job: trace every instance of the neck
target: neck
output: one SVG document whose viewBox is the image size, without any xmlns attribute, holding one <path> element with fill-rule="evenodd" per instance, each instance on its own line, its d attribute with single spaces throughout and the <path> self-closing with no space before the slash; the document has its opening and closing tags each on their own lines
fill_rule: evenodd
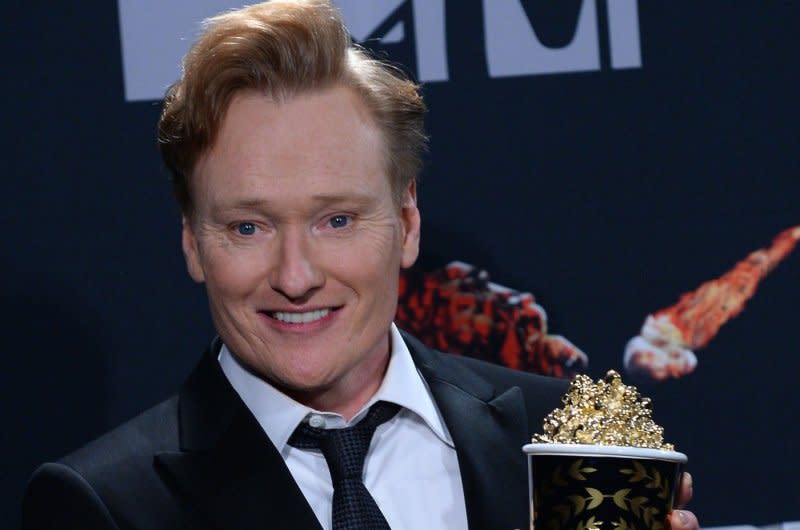
<svg viewBox="0 0 800 530">
<path fill-rule="evenodd" d="M 344 375 L 326 388 L 308 391 L 293 389 L 282 389 L 288 396 L 302 404 L 320 411 L 340 414 L 346 421 L 350 421 L 369 401 L 376 394 L 382 383 L 387 370 L 391 355 L 390 348 L 387 347 L 378 353 L 363 360 L 360 366 Z"/>
</svg>

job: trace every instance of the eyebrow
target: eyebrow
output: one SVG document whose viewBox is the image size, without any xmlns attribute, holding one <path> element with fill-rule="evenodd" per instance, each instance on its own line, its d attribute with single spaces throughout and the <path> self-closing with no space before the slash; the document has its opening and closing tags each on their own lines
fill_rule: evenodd
<svg viewBox="0 0 800 530">
<path fill-rule="evenodd" d="M 365 204 L 376 201 L 376 197 L 370 194 L 358 192 L 349 192 L 351 193 L 339 194 L 315 194 L 310 197 L 315 202 L 323 204 L 349 202 L 353 202 L 361 204 Z"/>
<path fill-rule="evenodd" d="M 376 201 L 376 197 L 370 194 L 357 192 L 338 194 L 334 193 L 330 194 L 313 194 L 310 198 L 313 202 L 321 205 L 341 203 L 353 203 L 359 205 L 366 205 Z M 271 201 L 268 199 L 248 197 L 243 197 L 223 202 L 220 206 L 224 209 L 259 209 L 264 208 L 268 209 Z"/>
</svg>

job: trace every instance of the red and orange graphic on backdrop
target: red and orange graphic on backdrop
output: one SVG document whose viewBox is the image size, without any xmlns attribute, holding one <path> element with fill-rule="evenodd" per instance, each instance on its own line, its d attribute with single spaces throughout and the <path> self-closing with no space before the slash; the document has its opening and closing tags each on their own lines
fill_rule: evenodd
<svg viewBox="0 0 800 530">
<path fill-rule="evenodd" d="M 784 230 L 774 238 L 771 245 L 753 252 L 720 277 L 704 283 L 694 291 L 684 293 L 675 305 L 660 310 L 647 316 L 639 334 L 628 342 L 624 355 L 624 363 L 628 372 L 637 376 L 655 380 L 684 377 L 695 369 L 697 361 L 694 351 L 706 347 L 727 321 L 741 313 L 746 303 L 755 293 L 759 284 L 794 248 L 800 238 L 800 226 Z"/>
<path fill-rule="evenodd" d="M 434 272 L 407 271 L 401 276 L 399 305 L 396 320 L 398 326 L 409 331 L 430 347 L 482 359 L 525 371 L 561 377 L 570 377 L 587 369 L 587 355 L 562 336 L 548 334 L 546 313 L 532 295 L 490 282 L 488 273 L 461 262 L 454 262 Z M 639 334 L 630 340 L 625 348 L 624 366 L 632 375 L 653 380 L 682 377 L 692 372 L 698 363 L 694 351 L 706 347 L 727 321 L 741 313 L 747 300 L 754 295 L 761 280 L 779 264 L 795 247 L 800 239 L 800 225 L 781 232 L 768 247 L 754 251 L 719 278 L 704 283 L 698 288 L 681 296 L 676 304 L 647 316 Z"/>
<path fill-rule="evenodd" d="M 401 276 L 398 312 L 396 318 L 397 325 L 413 334 L 427 345 L 440 350 L 475 357 L 521 370 L 560 377 L 569 377 L 585 370 L 588 364 L 588 357 L 564 337 L 548 334 L 546 312 L 536 303 L 532 294 L 521 292 L 489 282 L 488 273 L 461 262 L 454 262 L 435 272 L 407 271 Z"/>
</svg>

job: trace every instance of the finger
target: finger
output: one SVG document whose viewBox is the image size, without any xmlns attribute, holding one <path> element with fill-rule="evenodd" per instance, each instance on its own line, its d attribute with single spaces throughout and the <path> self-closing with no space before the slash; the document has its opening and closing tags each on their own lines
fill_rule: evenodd
<svg viewBox="0 0 800 530">
<path fill-rule="evenodd" d="M 682 507 L 686 505 L 691 500 L 693 493 L 693 479 L 690 473 L 684 472 L 682 475 L 680 490 L 678 493 L 677 506 Z"/>
<path fill-rule="evenodd" d="M 670 528 L 672 530 L 699 530 L 699 524 L 697 518 L 692 512 L 685 510 L 673 510 L 669 516 Z"/>
</svg>

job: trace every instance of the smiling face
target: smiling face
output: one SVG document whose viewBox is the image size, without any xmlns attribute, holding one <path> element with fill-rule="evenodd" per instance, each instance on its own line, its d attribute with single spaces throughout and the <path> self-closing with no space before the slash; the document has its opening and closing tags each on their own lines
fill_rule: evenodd
<svg viewBox="0 0 800 530">
<path fill-rule="evenodd" d="M 213 321 L 223 341 L 244 364 L 292 397 L 315 408 L 339 412 L 349 418 L 374 394 L 381 382 L 389 357 L 389 328 L 396 311 L 399 269 L 411 265 L 417 258 L 420 222 L 414 184 L 408 185 L 400 205 L 395 204 L 385 167 L 383 138 L 356 95 L 342 86 L 296 96 L 282 104 L 256 92 L 243 92 L 232 100 L 213 147 L 200 159 L 193 173 L 192 193 L 195 209 L 191 219 L 184 219 L 183 248 L 191 278 L 206 285 Z"/>
</svg>

